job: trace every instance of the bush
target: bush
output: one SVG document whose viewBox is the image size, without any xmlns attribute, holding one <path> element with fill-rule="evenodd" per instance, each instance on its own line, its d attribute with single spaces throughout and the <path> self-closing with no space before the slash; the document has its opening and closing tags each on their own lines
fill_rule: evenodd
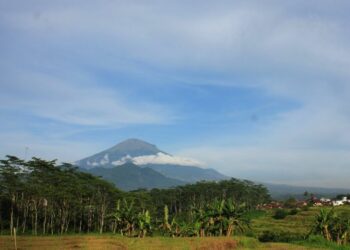
<svg viewBox="0 0 350 250">
<path fill-rule="evenodd" d="M 288 211 L 287 211 L 283 209 L 280 209 L 276 210 L 274 215 L 273 218 L 276 219 L 283 219 L 289 214 Z"/>
<path fill-rule="evenodd" d="M 288 232 L 280 232 L 268 231 L 264 231 L 258 238 L 260 242 L 291 242 L 304 240 L 305 236 L 301 234 L 299 234 Z"/>
<path fill-rule="evenodd" d="M 289 214 L 291 215 L 295 215 L 300 211 L 296 208 L 292 209 L 291 209 Z"/>
<path fill-rule="evenodd" d="M 269 231 L 264 231 L 258 238 L 260 242 L 276 242 L 277 239 L 277 235 L 273 232 Z"/>
<path fill-rule="evenodd" d="M 244 218 L 249 220 L 256 219 L 262 217 L 266 215 L 266 211 L 262 210 L 253 210 L 245 212 L 243 216 Z"/>
<path fill-rule="evenodd" d="M 292 197 L 288 199 L 284 202 L 284 206 L 288 208 L 295 208 L 297 203 L 297 200 L 294 198 Z"/>
<path fill-rule="evenodd" d="M 308 205 L 307 206 L 303 206 L 301 209 L 303 210 L 301 211 L 309 211 L 310 210 L 310 206 Z"/>
</svg>

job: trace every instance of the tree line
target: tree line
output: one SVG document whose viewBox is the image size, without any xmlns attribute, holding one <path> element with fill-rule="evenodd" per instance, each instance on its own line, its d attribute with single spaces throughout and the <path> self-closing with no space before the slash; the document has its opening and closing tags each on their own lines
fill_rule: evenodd
<svg viewBox="0 0 350 250">
<path fill-rule="evenodd" d="M 225 180 L 218 182 L 202 182 L 166 189 L 138 190 L 127 192 L 120 191 L 112 184 L 98 177 L 81 171 L 76 167 L 70 164 L 57 164 L 56 160 L 48 161 L 34 157 L 30 160 L 26 161 L 13 156 L 8 156 L 0 162 L 0 234 L 12 234 L 14 227 L 19 234 L 47 235 L 73 233 L 108 232 L 141 237 L 158 233 L 174 237 L 185 236 L 209 236 L 230 235 L 236 232 L 244 230 L 249 224 L 244 215 L 247 211 L 254 210 L 258 204 L 267 202 L 270 198 L 266 188 L 249 181 L 235 179 Z"/>
</svg>

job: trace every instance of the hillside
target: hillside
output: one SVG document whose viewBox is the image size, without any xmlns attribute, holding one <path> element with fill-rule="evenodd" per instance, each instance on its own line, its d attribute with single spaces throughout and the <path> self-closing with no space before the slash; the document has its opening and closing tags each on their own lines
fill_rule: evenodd
<svg viewBox="0 0 350 250">
<path fill-rule="evenodd" d="M 166 164 L 148 164 L 143 167 L 147 167 L 152 169 L 164 175 L 165 176 L 170 177 L 186 182 L 195 182 L 203 180 L 217 181 L 218 180 L 228 179 L 229 177 L 223 175 L 213 169 L 205 169 L 197 167 L 189 166 L 174 165 Z"/>
<path fill-rule="evenodd" d="M 111 168 L 104 168 L 100 167 L 87 170 L 87 172 L 97 176 L 100 176 L 104 179 L 115 184 L 119 188 L 126 191 L 144 188 L 146 189 L 155 188 L 165 188 L 172 187 L 185 184 L 185 182 L 178 180 L 166 177 L 150 168 L 141 168 L 131 163 L 126 163 L 126 164 L 119 166 Z"/>
</svg>

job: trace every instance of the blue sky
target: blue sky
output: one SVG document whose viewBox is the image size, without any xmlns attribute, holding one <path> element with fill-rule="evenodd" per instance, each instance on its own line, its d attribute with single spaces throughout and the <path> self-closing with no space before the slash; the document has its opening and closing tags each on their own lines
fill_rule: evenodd
<svg viewBox="0 0 350 250">
<path fill-rule="evenodd" d="M 13 154 L 24 158 L 25 148 L 29 148 L 28 154 L 50 159 L 57 158 L 62 161 L 74 161 L 109 147 L 127 138 L 140 138 L 155 144 L 163 150 L 176 155 L 194 158 L 230 176 L 270 182 L 314 186 L 348 187 L 350 172 L 350 72 L 349 1 L 341 1 L 181 1 L 4 1 L 0 2 L 0 139 L 0 155 Z"/>
</svg>

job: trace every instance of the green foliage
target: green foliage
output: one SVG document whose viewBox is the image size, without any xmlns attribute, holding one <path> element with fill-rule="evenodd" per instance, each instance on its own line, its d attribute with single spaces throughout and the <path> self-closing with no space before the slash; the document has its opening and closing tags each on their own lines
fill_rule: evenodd
<svg viewBox="0 0 350 250">
<path fill-rule="evenodd" d="M 333 241 L 340 245 L 343 244 L 348 244 L 350 237 L 350 216 L 340 216 L 336 213 L 335 213 L 333 209 L 327 210 L 321 209 L 319 214 L 316 216 L 314 226 L 310 232 L 310 234 L 322 235 L 327 241 Z"/>
<path fill-rule="evenodd" d="M 342 245 L 338 245 L 338 244 L 334 242 L 328 241 L 323 237 L 320 235 L 311 235 L 305 240 L 297 243 L 304 246 L 321 248 L 325 249 L 338 250 L 349 250 L 350 248 L 350 246 Z"/>
<path fill-rule="evenodd" d="M 305 236 L 306 235 L 296 233 L 292 233 L 283 231 L 278 232 L 276 231 L 265 231 L 257 238 L 262 242 L 293 242 L 297 241 L 304 240 Z"/>
<path fill-rule="evenodd" d="M 249 211 L 248 211 L 244 213 L 244 217 L 249 220 L 260 218 L 266 216 L 266 211 L 262 210 L 251 210 Z"/>
<path fill-rule="evenodd" d="M 300 209 L 294 208 L 289 211 L 289 215 L 294 215 L 298 214 L 299 210 Z"/>
<path fill-rule="evenodd" d="M 297 200 L 293 197 L 288 198 L 284 203 L 284 206 L 287 208 L 296 208 Z"/>
<path fill-rule="evenodd" d="M 279 220 L 283 219 L 287 216 L 289 215 L 288 211 L 284 209 L 277 209 L 275 212 L 274 216 L 272 217 L 275 219 Z"/>
<path fill-rule="evenodd" d="M 308 206 L 304 206 L 300 209 L 303 211 L 309 211 L 310 210 L 310 206 L 306 205 Z"/>
</svg>

